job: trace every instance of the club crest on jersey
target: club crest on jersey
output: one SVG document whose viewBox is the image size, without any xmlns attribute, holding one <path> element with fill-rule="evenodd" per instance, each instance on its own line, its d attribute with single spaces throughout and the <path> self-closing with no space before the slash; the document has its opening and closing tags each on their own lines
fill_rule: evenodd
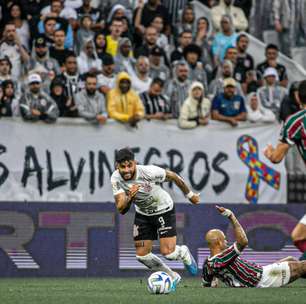
<svg viewBox="0 0 306 304">
<path fill-rule="evenodd" d="M 146 192 L 150 192 L 152 189 L 152 187 L 150 183 L 144 183 L 142 186 L 143 191 Z"/>
</svg>

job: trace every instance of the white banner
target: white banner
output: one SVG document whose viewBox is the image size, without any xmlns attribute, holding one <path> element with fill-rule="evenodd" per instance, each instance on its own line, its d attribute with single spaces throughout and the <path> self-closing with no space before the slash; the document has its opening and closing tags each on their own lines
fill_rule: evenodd
<svg viewBox="0 0 306 304">
<path fill-rule="evenodd" d="M 26 123 L 20 120 L 11 120 L 1 119 L 0 124 L 1 133 L 0 148 L 0 201 L 72 201 L 84 202 L 93 201 L 100 202 L 113 201 L 109 179 L 114 166 L 114 150 L 129 146 L 135 149 L 138 162 L 142 164 L 154 164 L 174 170 L 182 176 L 194 190 L 200 192 L 203 203 L 286 203 L 286 171 L 283 164 L 273 165 L 264 158 L 262 151 L 268 142 L 276 145 L 280 127 L 276 125 L 241 124 L 238 128 L 233 128 L 226 124 L 213 122 L 207 126 L 189 130 L 182 130 L 178 128 L 175 121 L 165 122 L 142 122 L 136 130 L 111 120 L 104 126 L 94 126 L 80 119 L 72 120 L 63 119 L 52 125 L 43 123 Z M 176 186 L 165 183 L 165 189 L 169 191 L 176 202 L 187 202 Z"/>
</svg>

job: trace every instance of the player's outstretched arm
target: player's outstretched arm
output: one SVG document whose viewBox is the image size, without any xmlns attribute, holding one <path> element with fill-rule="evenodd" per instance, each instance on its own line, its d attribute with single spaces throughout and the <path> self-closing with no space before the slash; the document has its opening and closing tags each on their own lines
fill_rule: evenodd
<svg viewBox="0 0 306 304">
<path fill-rule="evenodd" d="M 236 217 L 232 211 L 223 207 L 217 206 L 216 205 L 216 209 L 220 212 L 220 214 L 228 218 L 231 222 L 233 226 L 235 234 L 236 241 L 238 248 L 239 251 L 242 251 L 248 244 L 248 240 L 246 234 L 244 230 L 240 224 Z"/>
<path fill-rule="evenodd" d="M 123 214 L 127 213 L 130 208 L 131 205 L 133 200 L 139 189 L 139 185 L 133 185 L 128 193 L 123 192 L 116 195 L 115 196 L 115 201 L 117 209 L 121 214 Z"/>
<path fill-rule="evenodd" d="M 264 155 L 273 163 L 276 163 L 274 164 L 281 162 L 286 155 L 289 149 L 290 149 L 290 145 L 287 143 L 280 142 L 275 149 L 271 144 L 267 145 L 267 146 L 264 151 Z"/>
<path fill-rule="evenodd" d="M 166 170 L 166 181 L 173 181 L 179 188 L 189 200 L 191 203 L 195 204 L 199 204 L 200 202 L 200 195 L 192 192 L 187 185 L 183 179 L 178 175 L 174 172 L 169 170 Z"/>
</svg>

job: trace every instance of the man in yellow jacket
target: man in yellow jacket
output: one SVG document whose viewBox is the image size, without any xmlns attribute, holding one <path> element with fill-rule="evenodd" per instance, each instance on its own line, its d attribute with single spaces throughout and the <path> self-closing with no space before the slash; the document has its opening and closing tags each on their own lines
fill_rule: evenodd
<svg viewBox="0 0 306 304">
<path fill-rule="evenodd" d="M 110 90 L 107 96 L 107 106 L 109 117 L 124 123 L 129 123 L 131 126 L 136 127 L 138 121 L 140 121 L 144 116 L 144 107 L 142 103 L 140 98 L 136 92 L 131 89 L 131 78 L 126 72 L 122 72 L 118 74 L 116 82 L 116 86 L 114 89 Z"/>
</svg>

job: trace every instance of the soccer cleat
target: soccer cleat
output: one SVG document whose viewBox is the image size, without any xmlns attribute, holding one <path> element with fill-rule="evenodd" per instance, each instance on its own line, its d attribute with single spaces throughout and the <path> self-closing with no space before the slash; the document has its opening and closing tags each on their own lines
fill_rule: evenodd
<svg viewBox="0 0 306 304">
<path fill-rule="evenodd" d="M 179 284 L 181 280 L 181 276 L 177 273 L 175 271 L 175 277 L 172 282 L 171 291 L 171 292 L 175 292 L 176 290 L 177 285 Z"/>
<path fill-rule="evenodd" d="M 190 252 L 190 251 L 186 245 L 182 245 L 181 248 L 181 258 L 183 262 L 186 269 L 191 275 L 196 276 L 198 272 L 198 268 L 194 258 Z"/>
</svg>

